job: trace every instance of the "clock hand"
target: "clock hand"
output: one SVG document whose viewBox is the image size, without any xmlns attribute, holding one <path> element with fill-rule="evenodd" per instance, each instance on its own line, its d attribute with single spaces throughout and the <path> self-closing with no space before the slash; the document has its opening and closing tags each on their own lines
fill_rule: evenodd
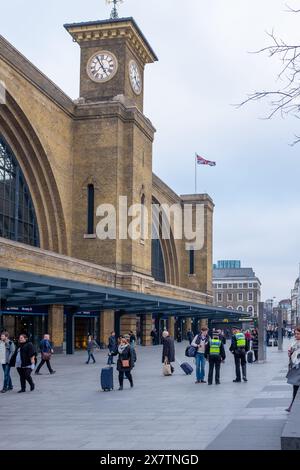
<svg viewBox="0 0 300 470">
<path fill-rule="evenodd" d="M 103 64 L 99 58 L 100 57 L 97 57 L 98 63 L 99 61 L 100 66 L 105 74 L 107 74 L 107 68 L 106 70 Z"/>
</svg>

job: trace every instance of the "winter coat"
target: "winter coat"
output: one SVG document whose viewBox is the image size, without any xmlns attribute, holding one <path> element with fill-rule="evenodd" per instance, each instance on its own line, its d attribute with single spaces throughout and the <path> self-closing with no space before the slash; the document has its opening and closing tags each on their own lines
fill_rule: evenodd
<svg viewBox="0 0 300 470">
<path fill-rule="evenodd" d="M 253 335 L 252 338 L 252 348 L 254 351 L 258 351 L 259 347 L 258 342 L 258 335 Z"/>
<path fill-rule="evenodd" d="M 174 339 L 171 337 L 169 336 L 165 338 L 163 338 L 163 343 L 162 341 L 163 346 L 162 359 L 162 363 L 166 362 L 165 361 L 165 357 L 167 357 L 169 363 L 171 362 L 175 362 L 175 350 Z"/>
<path fill-rule="evenodd" d="M 87 346 L 87 351 L 90 351 L 88 352 L 93 353 L 95 348 L 98 348 L 99 347 L 95 340 L 91 340 L 93 341 L 88 341 Z"/>
<path fill-rule="evenodd" d="M 109 343 L 108 348 L 111 353 L 114 352 L 116 352 L 117 348 L 117 345 L 116 336 L 110 336 L 109 339 Z"/>
<path fill-rule="evenodd" d="M 15 367 L 16 363 L 16 359 L 18 351 L 19 347 L 20 349 L 21 363 L 21 367 L 24 368 L 29 366 L 32 364 L 31 360 L 34 356 L 35 354 L 35 350 L 33 344 L 29 342 L 21 344 L 19 344 L 16 348 L 12 356 L 10 361 L 10 365 L 11 367 Z"/>
<path fill-rule="evenodd" d="M 119 355 L 117 363 L 117 370 L 120 372 L 127 372 L 132 370 L 134 366 L 134 359 L 131 347 L 128 345 L 123 351 L 122 353 L 119 353 Z M 122 360 L 129 360 L 129 367 L 124 367 L 122 363 Z"/>
</svg>

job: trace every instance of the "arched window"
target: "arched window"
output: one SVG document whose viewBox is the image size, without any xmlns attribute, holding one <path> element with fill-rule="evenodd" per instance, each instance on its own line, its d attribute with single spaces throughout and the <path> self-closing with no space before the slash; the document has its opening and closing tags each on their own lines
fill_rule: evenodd
<svg viewBox="0 0 300 470">
<path fill-rule="evenodd" d="M 94 186 L 93 184 L 89 184 L 87 189 L 88 193 L 88 198 L 87 217 L 87 234 L 89 235 L 93 235 L 94 233 Z"/>
<path fill-rule="evenodd" d="M 244 312 L 244 307 L 243 306 L 239 306 L 237 310 L 243 312 Z"/>
<path fill-rule="evenodd" d="M 152 275 L 155 280 L 165 283 L 166 282 L 165 269 L 162 249 L 161 244 L 161 240 L 160 240 L 158 235 L 157 230 L 155 223 L 153 223 L 152 230 Z"/>
<path fill-rule="evenodd" d="M 12 240 L 34 246 L 39 246 L 39 235 L 37 221 L 34 207 L 31 196 L 22 171 L 12 151 L 2 136 L 0 134 L 0 236 Z"/>
<path fill-rule="evenodd" d="M 253 306 L 249 306 L 247 309 L 248 313 L 253 313 L 254 311 Z"/>
<path fill-rule="evenodd" d="M 141 198 L 141 240 L 144 241 L 145 239 L 145 195 L 143 194 Z"/>
</svg>

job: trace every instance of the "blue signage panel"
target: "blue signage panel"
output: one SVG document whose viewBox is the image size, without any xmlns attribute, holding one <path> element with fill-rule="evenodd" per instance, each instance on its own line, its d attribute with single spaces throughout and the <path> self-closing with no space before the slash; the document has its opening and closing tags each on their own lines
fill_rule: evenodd
<svg viewBox="0 0 300 470">
<path fill-rule="evenodd" d="M 0 313 L 5 315 L 48 315 L 48 308 L 44 306 L 40 307 L 36 307 L 36 306 L 32 307 L 28 306 L 23 306 L 25 307 L 7 307 L 3 309 Z"/>
</svg>

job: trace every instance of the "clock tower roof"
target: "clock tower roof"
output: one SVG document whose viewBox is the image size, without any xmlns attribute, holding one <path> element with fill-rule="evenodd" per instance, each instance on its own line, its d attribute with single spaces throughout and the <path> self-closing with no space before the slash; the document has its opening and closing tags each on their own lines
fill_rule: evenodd
<svg viewBox="0 0 300 470">
<path fill-rule="evenodd" d="M 134 49 L 142 61 L 146 64 L 158 61 L 158 58 L 147 40 L 135 21 L 131 16 L 127 18 L 120 18 L 86 22 L 66 24 L 64 26 L 73 38 L 74 42 L 81 44 L 88 41 L 118 38 L 126 38 Z"/>
</svg>

